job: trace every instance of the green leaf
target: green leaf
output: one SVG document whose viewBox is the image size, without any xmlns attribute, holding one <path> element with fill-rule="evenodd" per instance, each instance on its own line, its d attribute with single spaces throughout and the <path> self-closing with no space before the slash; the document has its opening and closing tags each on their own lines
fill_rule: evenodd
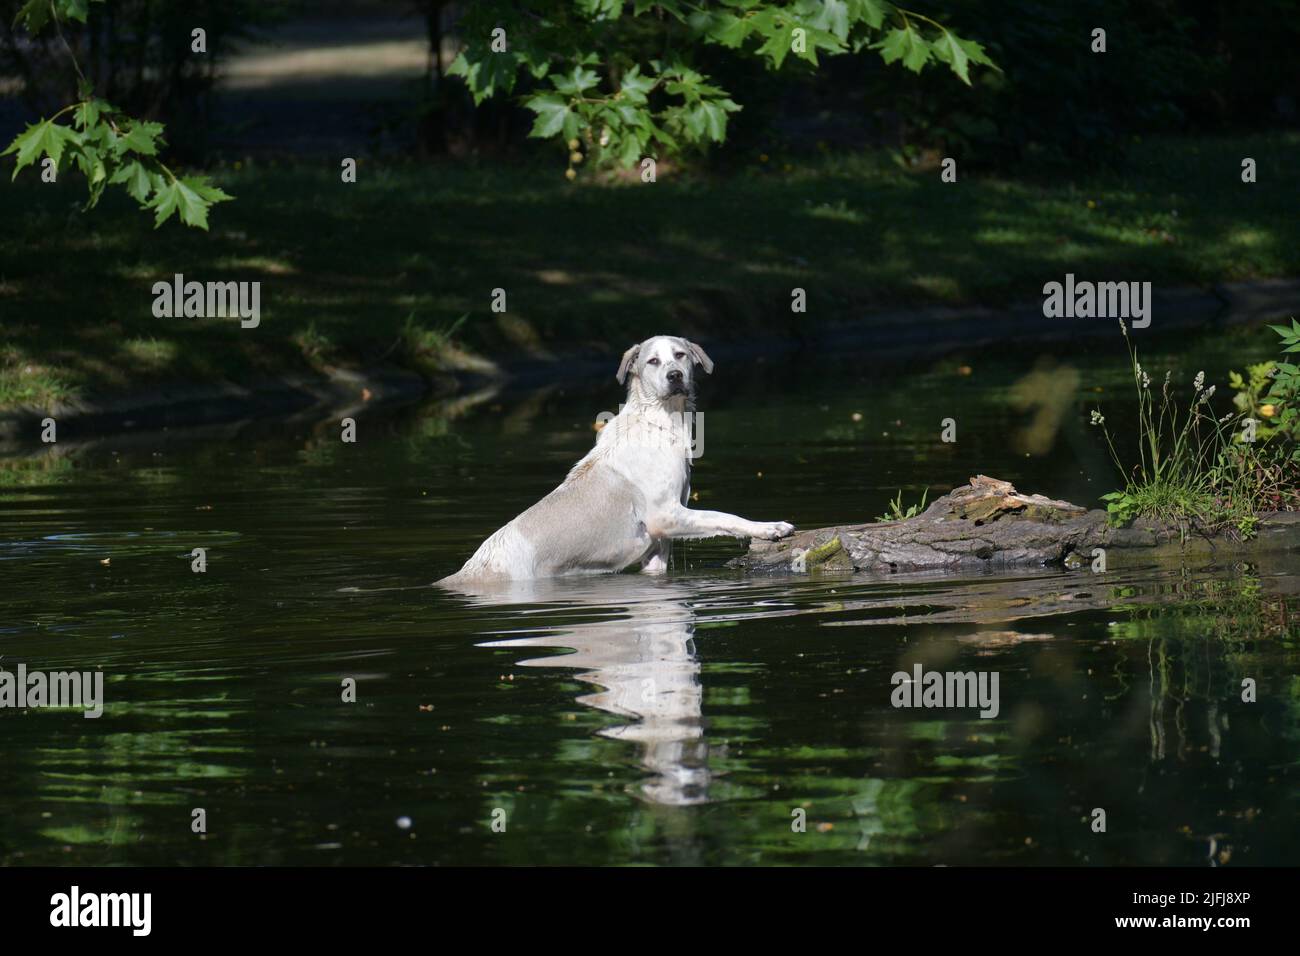
<svg viewBox="0 0 1300 956">
<path fill-rule="evenodd" d="M 883 24 L 888 5 L 878 0 L 847 0 L 850 15 L 852 19 L 864 21 L 872 30 L 879 30 Z"/>
<path fill-rule="evenodd" d="M 19 10 L 14 19 L 15 24 L 22 23 L 30 34 L 36 35 L 49 21 L 51 12 L 51 5 L 49 0 L 28 0 Z"/>
<path fill-rule="evenodd" d="M 624 98 L 628 103 L 639 104 L 645 103 L 649 94 L 655 86 L 655 80 L 640 73 L 640 65 L 635 65 L 623 75 L 620 89 Z"/>
<path fill-rule="evenodd" d="M 584 92 L 597 86 L 599 82 L 599 77 L 594 71 L 575 65 L 571 73 L 566 76 L 556 75 L 551 77 L 551 83 L 562 94 L 581 96 Z"/>
<path fill-rule="evenodd" d="M 850 29 L 848 3 L 844 0 L 822 0 L 818 10 L 811 20 L 813 26 L 834 36 L 841 42 L 847 40 Z"/>
<path fill-rule="evenodd" d="M 51 120 L 43 120 L 30 126 L 22 133 L 18 134 L 0 156 L 7 155 L 14 152 L 18 153 L 13 176 L 14 180 L 22 168 L 35 162 L 41 154 L 49 155 L 57 166 L 67 145 L 80 142 L 80 137 L 72 128 L 56 124 Z"/>
<path fill-rule="evenodd" d="M 207 230 L 208 226 L 208 210 L 213 203 L 233 198 L 218 188 L 210 185 L 205 177 L 197 176 L 172 180 L 161 184 L 147 207 L 155 209 L 155 229 L 175 212 L 184 224 Z"/>
<path fill-rule="evenodd" d="M 954 36 L 955 41 L 965 53 L 971 63 L 988 66 L 1000 72 L 1000 69 L 986 53 L 982 45 L 977 42 Z"/>
<path fill-rule="evenodd" d="M 937 59 L 943 62 L 948 63 L 952 70 L 966 85 L 970 85 L 968 62 L 968 54 L 954 35 L 943 29 L 939 38 L 931 44 L 932 48 Z"/>
<path fill-rule="evenodd" d="M 701 113 L 703 118 L 701 125 L 708 138 L 719 143 L 725 139 L 726 121 L 726 112 L 718 105 L 710 101 L 702 101 L 696 108 L 696 112 Z"/>
<path fill-rule="evenodd" d="M 641 156 L 641 144 L 637 137 L 630 135 L 626 135 L 622 143 L 618 155 L 618 162 L 625 168 L 630 168 L 637 163 Z"/>
<path fill-rule="evenodd" d="M 583 129 L 587 125 L 575 111 L 570 110 L 564 115 L 564 119 L 562 127 L 562 135 L 566 142 L 573 139 L 578 138 Z"/>
<path fill-rule="evenodd" d="M 655 141 L 661 143 L 667 150 L 675 150 L 679 149 L 679 145 L 676 139 L 668 131 L 656 125 L 652 121 L 649 125 L 649 130 Z"/>
<path fill-rule="evenodd" d="M 58 0 L 58 12 L 62 17 L 83 23 L 87 21 L 89 9 L 89 0 Z"/>
<path fill-rule="evenodd" d="M 616 19 L 620 16 L 623 4 L 621 0 L 576 0 L 577 9 L 590 19 Z"/>
<path fill-rule="evenodd" d="M 524 103 L 525 107 L 537 113 L 537 118 L 529 135 L 538 138 L 547 138 L 557 135 L 563 129 L 570 110 L 567 101 L 555 93 L 543 93 L 532 97 Z"/>
<path fill-rule="evenodd" d="M 667 14 L 680 22 L 685 20 L 687 15 L 682 6 L 681 0 L 635 0 L 634 7 L 634 15 L 639 16 L 648 11 L 658 11 Z"/>
<path fill-rule="evenodd" d="M 645 126 L 649 120 L 649 113 L 627 103 L 619 103 L 614 105 L 613 110 L 621 122 L 630 126 Z"/>
<path fill-rule="evenodd" d="M 686 140 L 690 142 L 701 142 L 706 136 L 705 126 L 706 122 L 704 113 L 697 109 L 678 108 L 670 111 L 665 114 L 676 118 L 679 131 L 685 134 Z"/>
<path fill-rule="evenodd" d="M 901 28 L 895 28 L 888 32 L 883 40 L 873 47 L 880 50 L 885 63 L 890 64 L 902 60 L 904 66 L 910 70 L 919 73 L 931 56 L 931 47 L 909 24 Z"/>
<path fill-rule="evenodd" d="M 772 26 L 767 39 L 758 49 L 758 54 L 768 56 L 775 68 L 780 69 L 786 56 L 792 52 L 794 29 L 799 25 L 790 19 L 783 19 Z M 759 19 L 755 17 L 755 22 L 760 23 Z"/>
<path fill-rule="evenodd" d="M 202 175 L 195 175 L 182 178 L 182 182 L 196 193 L 210 205 L 222 201 L 229 201 L 234 198 L 219 187 L 212 184 L 209 177 Z"/>
<path fill-rule="evenodd" d="M 513 90 L 516 81 L 520 57 L 510 52 L 494 53 L 486 46 L 464 49 L 448 68 L 447 76 L 461 76 L 469 89 L 476 105 L 480 105 L 500 90 L 508 93 Z"/>
<path fill-rule="evenodd" d="M 110 178 L 110 184 L 124 184 L 128 194 L 139 203 L 145 203 L 153 185 L 152 177 L 140 161 L 132 161 L 119 167 Z"/>
<path fill-rule="evenodd" d="M 84 130 L 97 124 L 101 114 L 109 104 L 101 100 L 90 98 L 78 105 L 74 115 L 74 120 L 77 126 Z"/>
<path fill-rule="evenodd" d="M 719 14 L 707 32 L 708 36 L 723 46 L 734 49 L 740 48 L 754 28 L 754 22 L 747 18 L 733 16 L 725 14 Z"/>
<path fill-rule="evenodd" d="M 76 21 L 84 24 L 88 20 L 89 2 L 103 2 L 103 0 L 27 0 L 20 8 L 14 19 L 14 24 L 22 23 L 33 36 L 52 20 L 51 14 L 59 19 Z"/>
<path fill-rule="evenodd" d="M 155 142 L 162 134 L 164 129 L 161 124 L 154 122 L 148 122 L 132 121 L 128 127 L 125 134 L 122 138 L 122 149 L 129 149 L 146 156 L 154 156 L 157 152 L 157 146 Z"/>
</svg>

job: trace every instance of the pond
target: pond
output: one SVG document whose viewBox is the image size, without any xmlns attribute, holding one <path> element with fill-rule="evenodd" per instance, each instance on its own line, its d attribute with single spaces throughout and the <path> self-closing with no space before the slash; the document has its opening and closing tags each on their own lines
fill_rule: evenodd
<svg viewBox="0 0 1300 956">
<path fill-rule="evenodd" d="M 1300 660 L 1295 623 L 1300 556 L 1272 555 L 1248 564 L 1195 563 L 975 575 L 746 577 L 724 566 L 744 545 L 725 540 L 676 544 L 671 574 L 540 582 L 471 597 L 428 587 L 463 561 L 484 536 L 551 489 L 593 441 L 592 420 L 620 400 L 610 376 L 359 415 L 357 443 L 340 442 L 338 422 L 274 421 L 116 438 L 0 462 L 0 667 L 103 672 L 106 701 L 101 719 L 59 709 L 0 710 L 0 864 L 1169 864 L 1199 866 L 1295 863 Z M 874 519 L 901 488 L 904 506 L 983 473 L 1090 506 L 1116 479 L 1088 412 L 1099 404 L 1113 423 L 1126 417 L 1125 354 L 1115 347 L 1013 348 L 901 363 L 865 356 L 723 361 L 701 388 L 706 442 L 694 476 L 700 506 L 809 527 Z M 998 674 L 999 712 L 893 707 L 893 676 L 915 668 Z M 1267 339 L 1238 332 L 1153 347 L 1144 362 L 1186 384 L 1202 366 L 1219 383 Z M 193 548 L 206 548 L 206 572 L 191 571 Z M 955 420 L 956 442 L 940 441 L 942 419 Z M 1257 700 L 1242 701 L 1244 679 L 1257 682 Z"/>
</svg>

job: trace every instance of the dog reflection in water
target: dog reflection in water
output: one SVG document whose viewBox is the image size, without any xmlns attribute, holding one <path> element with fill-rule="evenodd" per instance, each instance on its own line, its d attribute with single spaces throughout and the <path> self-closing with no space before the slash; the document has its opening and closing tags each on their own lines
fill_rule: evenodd
<svg viewBox="0 0 1300 956">
<path fill-rule="evenodd" d="M 578 679 L 598 686 L 597 692 L 579 697 L 579 702 L 630 720 L 599 731 L 603 736 L 637 745 L 640 761 L 651 776 L 641 785 L 648 800 L 669 806 L 707 802 L 710 779 L 702 720 L 702 688 L 694 645 L 695 616 L 687 601 L 691 591 L 668 581 L 622 576 L 596 579 L 522 581 L 455 588 L 476 606 L 546 605 L 546 611 L 531 610 L 524 619 L 561 614 L 571 620 L 574 611 L 599 610 L 590 622 L 543 625 L 529 635 L 484 643 L 479 646 L 497 648 L 573 650 L 568 654 L 555 654 L 519 660 L 519 666 L 576 669 Z"/>
</svg>

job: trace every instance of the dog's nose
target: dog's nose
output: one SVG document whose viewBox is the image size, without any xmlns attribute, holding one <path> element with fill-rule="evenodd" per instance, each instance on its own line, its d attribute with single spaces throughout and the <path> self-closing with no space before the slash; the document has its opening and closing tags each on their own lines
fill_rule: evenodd
<svg viewBox="0 0 1300 956">
<path fill-rule="evenodd" d="M 667 378 L 670 383 L 680 383 L 683 379 L 683 373 L 679 370 L 672 370 L 667 373 Z"/>
</svg>

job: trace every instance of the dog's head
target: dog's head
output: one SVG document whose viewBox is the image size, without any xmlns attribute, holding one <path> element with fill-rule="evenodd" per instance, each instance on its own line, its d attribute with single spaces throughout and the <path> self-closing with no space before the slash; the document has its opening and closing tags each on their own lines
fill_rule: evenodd
<svg viewBox="0 0 1300 956">
<path fill-rule="evenodd" d="M 694 366 L 699 365 L 707 374 L 712 372 L 713 362 L 701 347 L 683 338 L 675 336 L 655 336 L 629 348 L 624 354 L 617 373 L 617 380 L 621 385 L 631 377 L 630 389 L 639 391 L 644 398 L 666 402 L 676 398 L 688 399 L 693 394 Z"/>
</svg>

